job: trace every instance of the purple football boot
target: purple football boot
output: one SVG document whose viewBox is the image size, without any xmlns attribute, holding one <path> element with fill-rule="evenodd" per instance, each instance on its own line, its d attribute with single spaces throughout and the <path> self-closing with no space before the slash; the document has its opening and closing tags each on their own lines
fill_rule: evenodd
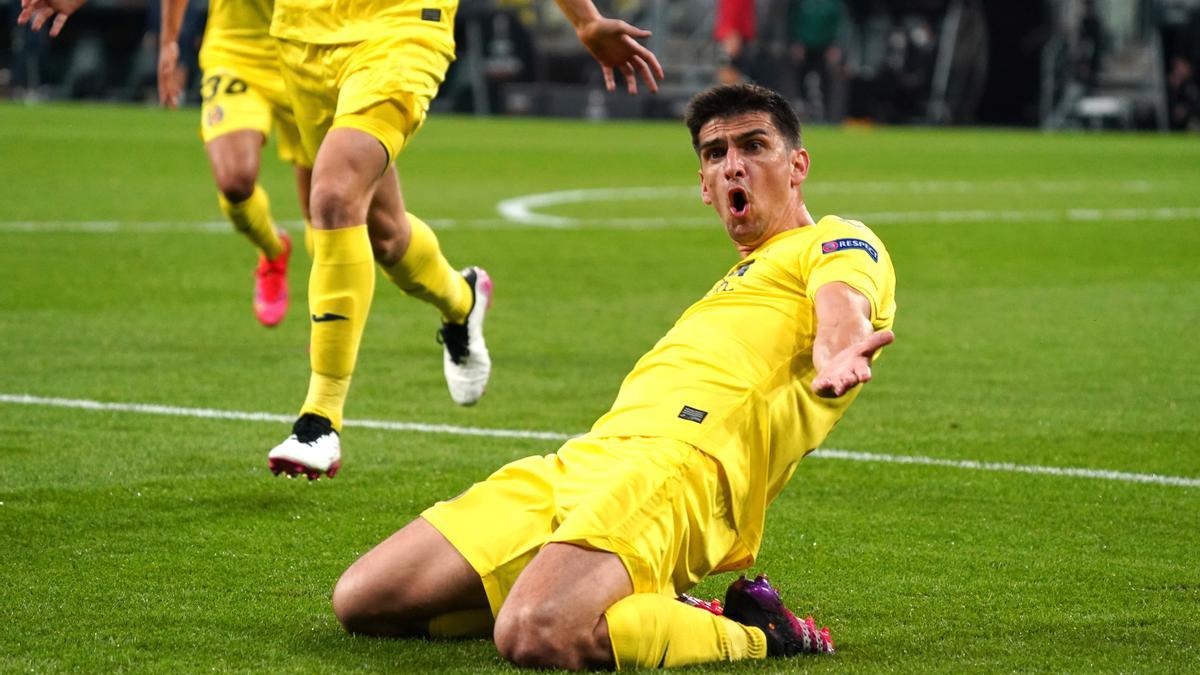
<svg viewBox="0 0 1200 675">
<path fill-rule="evenodd" d="M 724 605 L 724 616 L 745 625 L 760 628 L 766 636 L 769 657 L 788 657 L 800 654 L 834 653 L 834 646 L 827 628 L 817 629 L 811 616 L 802 621 L 786 608 L 778 591 L 770 583 L 765 575 L 759 575 L 752 583 L 744 575 L 731 584 L 726 593 Z"/>
</svg>

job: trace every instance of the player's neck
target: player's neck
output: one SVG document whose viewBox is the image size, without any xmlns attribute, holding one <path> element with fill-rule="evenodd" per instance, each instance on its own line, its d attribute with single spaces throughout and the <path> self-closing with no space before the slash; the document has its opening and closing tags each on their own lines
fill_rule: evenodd
<svg viewBox="0 0 1200 675">
<path fill-rule="evenodd" d="M 745 258 L 773 238 L 784 232 L 814 225 L 815 222 L 803 201 L 799 201 L 795 206 L 784 211 L 772 226 L 767 228 L 763 237 L 755 243 L 743 245 L 735 242 L 736 247 L 741 258 Z"/>
</svg>

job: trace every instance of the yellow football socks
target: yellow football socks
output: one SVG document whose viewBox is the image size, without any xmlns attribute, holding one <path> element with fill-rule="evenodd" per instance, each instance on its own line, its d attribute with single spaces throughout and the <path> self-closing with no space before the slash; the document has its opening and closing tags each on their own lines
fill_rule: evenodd
<svg viewBox="0 0 1200 675">
<path fill-rule="evenodd" d="M 304 233 L 304 242 L 306 251 L 310 259 L 313 257 L 314 251 L 313 235 L 312 233 L 314 228 L 309 220 L 305 220 L 304 225 L 305 230 Z"/>
<path fill-rule="evenodd" d="M 767 658 L 766 637 L 760 629 L 746 626 L 696 607 L 689 606 L 665 595 L 644 593 L 627 596 L 610 607 L 605 613 L 617 669 L 672 667 L 692 664 Z"/>
<path fill-rule="evenodd" d="M 472 609 L 452 612 L 435 617 L 430 620 L 428 630 L 430 637 L 451 639 L 464 638 L 491 638 L 493 634 L 494 622 L 490 609 Z"/>
<path fill-rule="evenodd" d="M 222 194 L 218 192 L 218 199 L 221 210 L 236 230 L 246 236 L 269 259 L 275 259 L 283 250 L 283 244 L 270 214 L 270 203 L 266 191 L 256 184 L 253 193 L 246 200 L 236 203 L 231 202 Z"/>
<path fill-rule="evenodd" d="M 412 214 L 406 214 L 411 229 L 410 243 L 400 261 L 390 267 L 382 267 L 386 276 L 406 293 L 433 305 L 440 311 L 445 321 L 452 323 L 464 323 L 471 308 L 472 298 L 471 290 L 463 276 L 451 266 L 441 253 L 437 237 L 428 225 Z"/>
<path fill-rule="evenodd" d="M 341 431 L 343 409 L 374 290 L 375 278 L 373 255 L 366 224 L 335 230 L 313 230 L 315 249 L 308 290 L 311 319 L 310 360 L 312 371 L 308 393 L 300 414 L 314 413 L 327 417 L 335 430 Z"/>
</svg>

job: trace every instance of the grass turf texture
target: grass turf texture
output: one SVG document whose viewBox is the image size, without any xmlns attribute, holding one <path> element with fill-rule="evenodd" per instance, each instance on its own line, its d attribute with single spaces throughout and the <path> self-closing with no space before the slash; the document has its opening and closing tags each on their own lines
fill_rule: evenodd
<svg viewBox="0 0 1200 675">
<path fill-rule="evenodd" d="M 873 226 L 891 248 L 899 274 L 898 341 L 878 364 L 877 377 L 824 446 L 861 451 L 1200 477 L 1200 352 L 1197 348 L 1200 144 L 1196 137 L 1061 135 L 1000 131 L 811 129 L 805 134 L 814 162 L 808 194 L 814 213 L 881 214 Z M 287 433 L 286 424 L 177 418 L 0 403 L 0 671 L 505 671 L 490 642 L 376 641 L 344 636 L 327 606 L 332 583 L 353 559 L 437 499 L 451 496 L 507 460 L 556 448 L 555 442 L 347 429 L 344 474 L 315 483 L 275 479 L 265 470 L 265 451 Z M 837 657 L 740 665 L 740 671 L 1188 671 L 1200 660 L 1200 488 L 809 458 L 771 511 L 760 561 L 791 605 L 833 628 Z M 349 417 L 570 432 L 583 431 L 609 404 L 626 370 L 735 259 L 711 212 L 676 191 L 660 198 L 565 204 L 544 211 L 583 220 L 583 227 L 556 230 L 494 223 L 496 202 L 522 194 L 577 189 L 693 185 L 696 166 L 682 125 L 433 118 L 400 160 L 409 209 L 444 225 L 438 233 L 453 264 L 484 264 L 498 283 L 487 335 L 497 367 L 488 395 L 476 409 L 456 409 L 443 389 L 435 314 L 380 280 L 347 412 Z M 239 237 L 186 225 L 220 218 L 196 128 L 196 113 L 97 107 L 0 108 L 0 393 L 291 414 L 302 400 L 307 378 L 304 253 L 292 268 L 293 308 L 279 329 L 260 329 L 249 309 L 253 252 Z M 298 218 L 289 171 L 267 156 L 263 178 L 281 220 Z M 665 218 L 665 227 L 605 227 L 622 218 Z M 115 233 L 80 232 L 80 221 L 116 221 Z M 706 580 L 696 594 L 719 596 L 732 576 Z M 1066 209 L 1101 209 L 1095 219 Z M 1026 212 L 1006 220 L 986 212 Z"/>
</svg>

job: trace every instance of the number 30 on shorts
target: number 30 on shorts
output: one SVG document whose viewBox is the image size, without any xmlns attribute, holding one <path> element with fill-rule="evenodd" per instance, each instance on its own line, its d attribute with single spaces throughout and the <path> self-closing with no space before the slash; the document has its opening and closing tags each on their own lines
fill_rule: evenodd
<svg viewBox="0 0 1200 675">
<path fill-rule="evenodd" d="M 207 103 L 217 96 L 218 92 L 227 95 L 235 95 L 245 93 L 248 89 L 247 83 L 243 80 L 233 77 L 227 77 L 220 75 L 214 75 L 205 79 L 201 86 L 201 90 L 202 100 Z"/>
</svg>

